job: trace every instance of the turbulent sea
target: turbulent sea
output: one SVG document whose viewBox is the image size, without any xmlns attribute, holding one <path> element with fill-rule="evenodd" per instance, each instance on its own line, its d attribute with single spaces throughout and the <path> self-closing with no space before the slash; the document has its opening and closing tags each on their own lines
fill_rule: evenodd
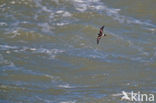
<svg viewBox="0 0 156 103">
<path fill-rule="evenodd" d="M 156 94 L 156 0 L 0 0 L 0 103 L 125 103 L 129 102 L 121 100 L 122 91 L 130 92 L 132 91 L 150 94 Z M 96 44 L 96 38 L 99 28 L 103 25 L 105 25 L 104 32 L 108 35 L 101 39 L 99 45 Z"/>
</svg>

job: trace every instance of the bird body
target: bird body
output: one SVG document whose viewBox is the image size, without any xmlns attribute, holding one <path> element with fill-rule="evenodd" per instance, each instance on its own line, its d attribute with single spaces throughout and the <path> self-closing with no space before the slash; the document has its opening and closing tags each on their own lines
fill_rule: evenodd
<svg viewBox="0 0 156 103">
<path fill-rule="evenodd" d="M 103 31 L 104 27 L 103 25 L 100 29 L 100 30 L 97 37 L 97 44 L 99 44 L 99 42 L 102 36 L 106 36 L 106 34 L 103 34 Z"/>
</svg>

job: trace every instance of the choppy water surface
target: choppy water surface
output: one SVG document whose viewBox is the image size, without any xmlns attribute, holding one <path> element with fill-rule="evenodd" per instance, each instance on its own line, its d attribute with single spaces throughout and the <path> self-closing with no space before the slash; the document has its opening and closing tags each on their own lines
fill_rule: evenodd
<svg viewBox="0 0 156 103">
<path fill-rule="evenodd" d="M 124 90 L 127 91 L 140 91 L 144 93 L 156 93 L 156 12 L 156 0 L 1 0 L 0 3 L 0 102 L 3 103 L 121 103 L 126 101 L 120 101 L 120 96 L 115 96 L 112 94 L 117 94 Z M 100 45 L 96 46 L 96 36 L 99 29 L 104 23 L 105 27 L 105 33 L 108 35 L 100 41 Z"/>
</svg>

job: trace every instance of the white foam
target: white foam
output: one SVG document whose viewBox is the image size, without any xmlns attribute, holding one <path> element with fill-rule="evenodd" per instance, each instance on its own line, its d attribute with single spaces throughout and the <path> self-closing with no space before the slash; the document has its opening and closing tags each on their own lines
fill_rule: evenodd
<svg viewBox="0 0 156 103">
<path fill-rule="evenodd" d="M 45 76 L 53 80 L 55 78 L 51 75 L 46 74 L 43 76 Z"/>
<path fill-rule="evenodd" d="M 149 30 L 154 31 L 152 32 L 156 31 L 156 28 L 150 28 Z"/>
<path fill-rule="evenodd" d="M 50 49 L 40 48 L 36 50 L 41 53 L 45 53 L 49 54 L 52 53 L 56 53 L 54 54 L 65 52 L 63 50 L 55 49 Z"/>
<path fill-rule="evenodd" d="M 55 59 L 56 55 L 64 52 L 64 50 L 56 49 L 47 49 L 43 48 L 39 48 L 35 50 L 34 53 L 44 53 L 50 56 L 49 60 L 50 59 Z"/>
<path fill-rule="evenodd" d="M 31 48 L 27 47 L 24 47 L 20 48 L 16 49 L 18 50 L 14 50 L 14 52 L 23 52 L 29 50 L 33 53 L 36 54 L 37 53 L 41 53 L 46 54 L 50 56 L 50 59 L 54 59 L 57 54 L 62 53 L 65 51 L 63 50 L 57 49 L 53 49 L 39 48 Z"/>
<path fill-rule="evenodd" d="M 49 12 L 53 12 L 51 10 L 44 6 L 42 6 L 43 11 Z"/>
<path fill-rule="evenodd" d="M 34 51 L 38 50 L 35 48 L 30 48 L 30 50 Z"/>
<path fill-rule="evenodd" d="M 69 23 L 56 23 L 57 26 L 63 26 Z"/>
<path fill-rule="evenodd" d="M 0 45 L 0 50 L 6 50 L 6 53 L 10 54 L 8 53 L 12 52 L 9 50 L 13 50 L 11 51 L 19 53 L 17 52 L 23 52 L 28 51 L 36 54 L 37 53 L 41 53 L 49 55 L 51 58 L 52 59 L 54 59 L 56 55 L 62 53 L 66 51 L 59 49 L 53 49 L 39 48 L 33 48 L 24 46 L 24 47 L 11 46 L 7 45 Z"/>
<path fill-rule="evenodd" d="M 3 22 L 0 22 L 0 26 L 7 26 L 7 23 Z"/>
<path fill-rule="evenodd" d="M 75 1 L 80 3 L 84 3 L 84 0 L 75 0 Z"/>
<path fill-rule="evenodd" d="M 83 0 L 85 1 L 81 0 L 72 0 L 74 1 L 74 5 L 76 9 L 77 10 L 81 12 L 85 12 L 85 11 L 89 10 L 89 9 L 98 11 L 100 13 L 102 12 L 111 17 L 115 20 L 119 22 L 120 23 L 135 24 L 144 25 L 154 27 L 156 27 L 155 25 L 150 23 L 147 21 L 142 21 L 138 19 L 131 17 L 129 17 L 122 15 L 119 13 L 121 10 L 117 8 L 113 8 L 107 7 L 104 3 L 99 0 Z"/>
<path fill-rule="evenodd" d="M 63 84 L 65 85 L 60 85 L 57 87 L 64 88 L 74 88 L 68 84 Z"/>
<path fill-rule="evenodd" d="M 66 11 L 66 12 L 63 13 L 63 17 L 70 17 L 72 14 L 71 13 Z"/>
<path fill-rule="evenodd" d="M 67 11 L 59 10 L 55 12 L 58 14 L 62 14 L 63 17 L 70 17 L 71 15 L 71 13 Z"/>
<path fill-rule="evenodd" d="M 85 4 L 81 4 L 80 6 L 79 4 L 77 8 L 76 6 L 76 10 L 79 10 L 77 11 L 83 12 L 87 10 L 87 5 Z"/>
<path fill-rule="evenodd" d="M 19 30 L 15 30 L 11 33 L 13 33 L 13 35 L 9 37 L 11 38 L 15 38 L 15 37 L 20 35 L 21 34 L 17 31 Z"/>
<path fill-rule="evenodd" d="M 94 9 L 100 10 L 104 7 L 101 5 L 99 5 L 95 6 L 91 5 L 90 7 Z"/>
<path fill-rule="evenodd" d="M 51 49 L 39 48 L 41 49 L 36 49 L 41 53 L 54 54 L 65 52 L 63 50 L 55 49 Z"/>
<path fill-rule="evenodd" d="M 53 11 L 49 9 L 45 6 L 41 4 L 41 1 L 43 0 L 34 0 L 35 3 L 38 8 L 39 6 L 42 10 L 43 11 L 47 12 L 51 12 Z"/>
<path fill-rule="evenodd" d="M 0 8 L 2 8 L 7 5 L 4 3 L 0 5 Z"/>
<path fill-rule="evenodd" d="M 57 11 L 55 12 L 57 13 L 63 13 L 65 11 L 59 10 Z"/>
<path fill-rule="evenodd" d="M 6 53 L 9 54 L 12 52 L 8 50 L 7 49 Z"/>
<path fill-rule="evenodd" d="M 145 28 L 148 30 L 152 32 L 152 33 L 156 33 L 156 28 Z"/>
<path fill-rule="evenodd" d="M 58 103 L 76 103 L 75 99 L 74 101 L 62 101 Z"/>
<path fill-rule="evenodd" d="M 0 45 L 0 50 L 6 50 L 13 49 L 17 49 L 17 46 L 13 46 L 5 45 Z"/>
<path fill-rule="evenodd" d="M 49 24 L 47 23 L 39 23 L 38 25 L 43 28 L 41 29 L 43 33 L 44 32 L 51 32 L 51 28 Z"/>
<path fill-rule="evenodd" d="M 13 4 L 17 3 L 14 1 L 9 2 L 12 4 Z"/>
<path fill-rule="evenodd" d="M 36 6 L 40 8 L 37 14 L 37 15 L 34 16 L 35 20 L 37 20 L 38 16 L 39 15 L 43 12 L 42 11 L 46 12 L 48 15 L 48 20 L 49 22 L 53 22 L 52 25 L 56 26 L 63 26 L 69 24 L 69 22 L 63 19 L 62 17 L 66 17 L 64 18 L 69 17 L 73 16 L 72 15 L 71 13 L 63 9 L 62 10 L 60 9 L 58 10 L 54 10 L 46 6 L 47 5 L 42 4 L 43 0 L 34 0 L 34 1 L 36 5 Z M 41 30 L 44 32 L 51 32 L 51 27 L 53 27 L 48 24 L 48 23 L 44 22 L 46 23 L 39 23 L 39 26 L 43 28 Z M 56 0 L 54 2 L 58 3 L 60 2 Z M 58 17 L 58 16 L 62 18 L 60 18 L 58 19 L 60 20 L 58 20 L 57 16 Z M 57 22 L 56 22 L 57 20 L 59 21 Z"/>
</svg>

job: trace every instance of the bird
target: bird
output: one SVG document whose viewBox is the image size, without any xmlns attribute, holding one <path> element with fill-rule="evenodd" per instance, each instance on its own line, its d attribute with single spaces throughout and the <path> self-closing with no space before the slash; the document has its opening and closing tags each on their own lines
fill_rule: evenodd
<svg viewBox="0 0 156 103">
<path fill-rule="evenodd" d="M 97 37 L 97 45 L 98 45 L 100 40 L 102 36 L 106 36 L 106 34 L 103 34 L 104 24 L 100 29 L 100 30 Z"/>
</svg>

